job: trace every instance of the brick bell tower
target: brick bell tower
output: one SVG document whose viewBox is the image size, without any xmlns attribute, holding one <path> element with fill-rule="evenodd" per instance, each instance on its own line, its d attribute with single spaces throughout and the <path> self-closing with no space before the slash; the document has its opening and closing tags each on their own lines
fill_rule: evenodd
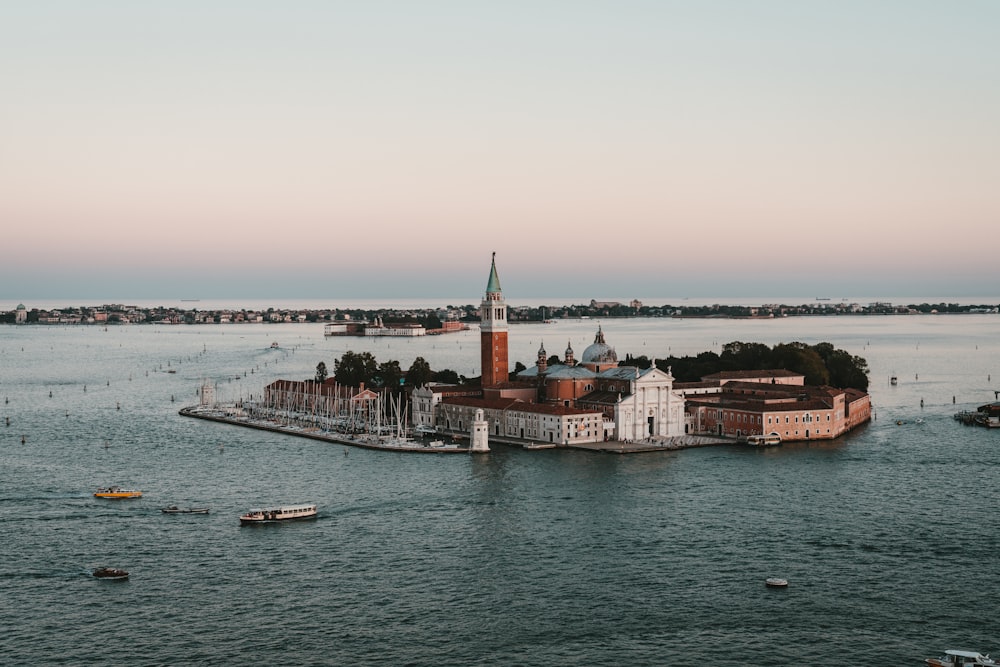
<svg viewBox="0 0 1000 667">
<path fill-rule="evenodd" d="M 494 251 L 490 273 L 485 295 L 481 304 L 481 352 L 482 388 L 489 388 L 509 380 L 508 343 L 508 329 L 506 308 L 496 269 Z"/>
</svg>

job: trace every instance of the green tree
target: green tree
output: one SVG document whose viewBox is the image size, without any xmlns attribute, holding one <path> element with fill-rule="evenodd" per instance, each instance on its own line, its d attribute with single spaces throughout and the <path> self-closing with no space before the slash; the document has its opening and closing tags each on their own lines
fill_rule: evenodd
<svg viewBox="0 0 1000 667">
<path fill-rule="evenodd" d="M 406 372 L 406 383 L 411 386 L 418 387 L 425 385 L 432 380 L 434 374 L 428 362 L 422 357 L 417 357 Z"/>
<path fill-rule="evenodd" d="M 378 364 L 377 371 L 372 380 L 376 386 L 388 389 L 395 392 L 399 391 L 401 387 L 403 376 L 403 372 L 398 361 L 393 360 Z"/>
<path fill-rule="evenodd" d="M 426 329 L 430 330 L 443 328 L 442 322 L 432 310 L 431 312 L 426 313 L 424 317 L 418 318 L 418 322 Z"/>
<path fill-rule="evenodd" d="M 334 376 L 337 382 L 342 385 L 357 387 L 363 383 L 368 385 L 372 384 L 373 379 L 378 371 L 378 364 L 371 352 L 357 353 L 348 350 L 340 359 L 334 362 Z"/>
<path fill-rule="evenodd" d="M 652 364 L 651 360 L 646 355 L 634 356 L 630 354 L 626 354 L 626 358 L 617 365 L 622 366 L 634 366 L 644 370 L 649 368 Z"/>
<path fill-rule="evenodd" d="M 773 350 L 772 361 L 776 363 L 771 367 L 778 368 L 784 368 L 804 375 L 806 385 L 826 385 L 830 383 L 829 373 L 819 353 L 814 349 L 800 342 L 776 345 Z"/>
<path fill-rule="evenodd" d="M 434 381 L 446 384 L 458 384 L 460 381 L 460 377 L 456 371 L 449 369 L 445 369 L 434 374 Z"/>
<path fill-rule="evenodd" d="M 526 370 L 526 366 L 519 361 L 516 362 L 513 371 L 509 375 L 509 380 L 513 381 L 517 379 L 517 375 L 522 371 Z"/>
<path fill-rule="evenodd" d="M 771 348 L 766 345 L 759 343 L 730 342 L 723 347 L 721 359 L 735 370 L 758 370 L 770 367 Z"/>
<path fill-rule="evenodd" d="M 325 363 L 321 361 L 317 364 L 315 378 L 315 382 L 319 383 L 323 383 L 327 378 L 328 373 L 327 368 Z"/>
<path fill-rule="evenodd" d="M 869 384 L 869 370 L 866 360 L 857 356 L 853 356 L 842 350 L 837 349 L 832 351 L 826 361 L 826 365 L 829 371 L 831 385 L 840 388 L 853 388 L 863 391 L 867 391 Z"/>
</svg>

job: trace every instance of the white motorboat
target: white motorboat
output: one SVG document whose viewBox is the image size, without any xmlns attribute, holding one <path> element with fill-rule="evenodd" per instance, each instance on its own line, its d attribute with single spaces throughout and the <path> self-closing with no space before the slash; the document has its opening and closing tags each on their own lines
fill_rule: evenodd
<svg viewBox="0 0 1000 667">
<path fill-rule="evenodd" d="M 1000 666 L 1000 662 L 995 661 L 988 656 L 975 651 L 948 649 L 943 657 L 939 658 L 931 658 L 925 659 L 926 664 L 932 667 L 995 667 Z"/>
</svg>

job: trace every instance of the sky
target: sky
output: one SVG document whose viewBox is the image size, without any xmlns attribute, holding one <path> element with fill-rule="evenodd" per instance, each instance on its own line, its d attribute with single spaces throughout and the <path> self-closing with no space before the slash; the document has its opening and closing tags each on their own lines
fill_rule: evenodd
<svg viewBox="0 0 1000 667">
<path fill-rule="evenodd" d="M 0 4 L 0 299 L 299 298 L 482 296 L 494 251 L 506 297 L 708 296 L 896 294 L 959 295 L 996 294 L 995 224 L 1000 214 L 1000 3 L 993 0 L 731 0 L 342 1 L 180 0 L 170 2 L 35 0 Z"/>
</svg>

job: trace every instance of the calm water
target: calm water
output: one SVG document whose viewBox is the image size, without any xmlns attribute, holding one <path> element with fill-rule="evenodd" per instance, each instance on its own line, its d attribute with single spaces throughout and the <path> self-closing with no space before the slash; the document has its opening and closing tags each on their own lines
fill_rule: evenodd
<svg viewBox="0 0 1000 667">
<path fill-rule="evenodd" d="M 733 446 L 623 457 L 567 451 L 526 452 L 500 447 L 485 456 L 427 456 L 359 450 L 182 418 L 176 409 L 194 403 L 202 379 L 214 380 L 224 398 L 252 394 L 273 378 L 310 378 L 319 360 L 331 367 L 345 350 L 372 351 L 380 361 L 398 359 L 405 369 L 417 355 L 466 375 L 479 375 L 476 333 L 408 341 L 323 339 L 321 325 L 242 325 L 193 327 L 0 327 L 0 421 L 0 497 L 0 625 L 0 662 L 5 665 L 202 664 L 332 665 L 765 665 L 914 664 L 949 647 L 1000 652 L 997 593 L 1000 588 L 1000 433 L 959 426 L 951 413 L 990 401 L 1000 385 L 1000 342 L 997 315 L 740 321 L 606 320 L 601 325 L 618 354 L 692 354 L 733 341 L 831 343 L 869 360 L 877 420 L 837 442 L 754 451 Z M 596 320 L 511 328 L 511 360 L 531 364 L 543 340 L 549 354 L 561 354 L 567 341 L 579 353 L 593 340 Z M 241 529 L 236 515 L 255 504 L 319 502 L 318 522 Z M 142 488 L 146 496 L 136 501 L 99 501 L 90 495 L 97 486 L 115 483 Z M 97 582 L 89 570 L 106 564 L 131 570 L 128 582 Z M 211 506 L 210 515 L 162 515 L 157 508 L 169 504 Z M 790 579 L 788 590 L 765 589 L 768 575 Z"/>
</svg>

